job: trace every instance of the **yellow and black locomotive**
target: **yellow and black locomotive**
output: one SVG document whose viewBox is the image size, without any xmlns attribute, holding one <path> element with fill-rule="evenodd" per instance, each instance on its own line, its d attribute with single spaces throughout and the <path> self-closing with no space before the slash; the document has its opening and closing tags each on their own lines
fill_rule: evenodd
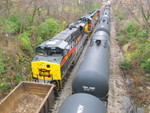
<svg viewBox="0 0 150 113">
<path fill-rule="evenodd" d="M 88 17 L 85 17 L 78 20 L 78 21 L 69 25 L 68 28 L 58 34 L 51 39 L 46 41 L 39 45 L 36 49 L 36 55 L 32 61 L 31 64 L 32 71 L 32 75 L 33 81 L 37 82 L 46 83 L 54 83 L 56 86 L 57 90 L 60 90 L 62 87 L 62 81 L 67 72 L 71 65 L 71 64 L 75 64 L 79 56 L 82 51 L 84 45 L 88 37 L 86 31 L 91 31 L 91 28 L 88 28 L 85 32 L 85 28 L 89 23 L 92 19 Z"/>
</svg>

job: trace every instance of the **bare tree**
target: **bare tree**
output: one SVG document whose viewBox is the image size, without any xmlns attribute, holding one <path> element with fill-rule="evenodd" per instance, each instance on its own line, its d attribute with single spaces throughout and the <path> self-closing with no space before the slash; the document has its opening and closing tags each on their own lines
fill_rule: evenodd
<svg viewBox="0 0 150 113">
<path fill-rule="evenodd" d="M 135 20 L 146 30 L 149 35 L 150 30 L 149 32 L 150 26 L 150 1 L 148 0 L 130 0 L 130 2 L 129 2 L 130 4 L 127 4 L 128 9 L 129 11 L 127 12 L 130 12 Z"/>
</svg>

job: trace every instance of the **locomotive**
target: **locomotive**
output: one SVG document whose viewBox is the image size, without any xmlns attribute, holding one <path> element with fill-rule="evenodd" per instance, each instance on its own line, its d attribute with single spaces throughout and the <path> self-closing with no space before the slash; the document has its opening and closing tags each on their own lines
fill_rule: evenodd
<svg viewBox="0 0 150 113">
<path fill-rule="evenodd" d="M 89 16 L 85 16 L 77 21 L 69 25 L 66 29 L 55 36 L 51 39 L 46 41 L 39 45 L 36 49 L 36 54 L 31 63 L 33 81 L 37 82 L 46 83 L 52 83 L 56 85 L 57 90 L 60 90 L 62 87 L 62 83 L 64 79 L 64 78 L 72 64 L 75 64 L 79 56 L 82 51 L 84 45 L 88 37 L 87 34 L 91 32 L 91 30 L 94 27 L 90 28 L 85 27 L 94 21 L 97 21 L 93 18 L 94 16 L 92 15 L 95 15 L 99 16 L 99 10 L 97 10 L 92 12 L 92 14 L 90 12 Z M 94 24 L 92 24 L 92 26 L 96 25 Z"/>
<path fill-rule="evenodd" d="M 109 53 L 110 49 L 109 45 L 110 29 L 110 16 L 110 12 L 102 15 L 99 22 L 98 23 L 90 41 L 90 44 L 87 50 L 82 62 L 78 69 L 75 77 L 72 83 L 72 91 L 73 95 L 69 96 L 62 104 L 60 109 L 58 113 L 105 113 L 107 112 L 106 107 L 102 101 L 106 101 L 107 103 L 107 99 L 109 87 L 108 83 L 109 79 Z M 107 11 L 105 10 L 110 11 L 109 6 L 105 7 L 104 12 Z"/>
<path fill-rule="evenodd" d="M 90 37 L 90 33 L 93 31 L 96 24 L 100 16 L 100 10 L 98 9 L 96 9 L 90 12 L 89 13 L 89 14 L 83 16 L 83 18 L 82 16 L 80 20 L 85 21 L 87 21 L 88 25 L 87 23 L 85 27 L 84 26 L 84 31 L 88 34 L 89 34 Z"/>
</svg>

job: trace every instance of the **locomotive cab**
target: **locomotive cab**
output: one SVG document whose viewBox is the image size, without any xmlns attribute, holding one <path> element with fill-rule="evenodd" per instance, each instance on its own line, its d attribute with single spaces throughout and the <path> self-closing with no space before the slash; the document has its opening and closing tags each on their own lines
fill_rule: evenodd
<svg viewBox="0 0 150 113">
<path fill-rule="evenodd" d="M 39 47 L 36 49 L 36 54 L 39 55 L 53 56 L 62 56 L 63 54 L 63 50 L 62 49 L 57 47 L 55 48 L 56 47 L 52 48 L 45 48 L 43 49 Z"/>
<path fill-rule="evenodd" d="M 69 44 L 65 41 L 55 39 L 53 40 L 49 40 L 43 43 L 39 46 L 36 49 L 36 55 L 32 61 L 31 65 L 32 69 L 32 75 L 33 81 L 45 83 L 51 83 L 61 80 L 63 76 L 67 69 L 66 65 L 64 64 L 66 63 L 69 56 L 67 55 L 70 49 L 71 51 L 72 47 L 73 44 Z M 60 84 L 59 88 L 58 86 L 57 86 L 59 90 L 61 86 Z M 54 80 L 56 81 L 53 81 Z"/>
</svg>

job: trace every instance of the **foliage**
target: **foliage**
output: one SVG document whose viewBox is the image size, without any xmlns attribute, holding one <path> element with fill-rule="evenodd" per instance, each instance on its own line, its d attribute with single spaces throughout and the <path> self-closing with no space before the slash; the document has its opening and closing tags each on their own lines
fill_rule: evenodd
<svg viewBox="0 0 150 113">
<path fill-rule="evenodd" d="M 135 60 L 137 61 L 136 62 L 141 65 L 139 66 L 145 70 L 145 71 L 150 72 L 150 41 L 146 39 L 141 38 L 143 39 L 138 39 L 140 40 L 136 41 L 136 48 L 133 49 L 136 49 L 132 51 L 128 51 L 124 53 L 125 60 L 126 58 L 127 60 L 132 62 L 132 64 Z M 140 59 L 138 60 L 135 59 Z"/>
<path fill-rule="evenodd" d="M 116 14 L 116 17 L 120 20 L 124 20 L 125 18 L 124 13 L 119 10 Z"/>
<path fill-rule="evenodd" d="M 141 67 L 147 71 L 148 72 L 150 72 L 150 57 L 149 59 L 143 58 L 141 60 Z"/>
<path fill-rule="evenodd" d="M 32 53 L 33 55 L 33 50 L 31 45 L 30 36 L 29 38 L 30 34 L 29 32 L 25 32 L 23 33 L 18 36 L 18 38 L 21 42 L 22 48 L 22 50 L 26 51 L 27 53 L 31 55 Z"/>
<path fill-rule="evenodd" d="M 16 74 L 18 75 L 14 76 L 14 79 L 16 83 L 20 83 L 23 79 L 21 74 Z"/>
<path fill-rule="evenodd" d="M 3 74 L 5 71 L 4 67 L 5 68 L 4 60 L 6 59 L 4 57 L 0 57 L 0 74 Z"/>
<path fill-rule="evenodd" d="M 130 64 L 132 63 L 127 60 L 123 60 L 125 61 L 121 61 L 120 64 L 120 68 L 126 70 L 130 69 L 132 65 Z"/>
<path fill-rule="evenodd" d="M 141 28 L 139 29 L 138 30 L 137 37 L 140 38 L 148 39 L 146 38 L 148 38 L 148 34 L 145 29 Z"/>
<path fill-rule="evenodd" d="M 144 69 L 145 71 L 150 72 L 150 64 L 149 60 L 150 56 L 150 41 L 148 39 L 148 32 L 147 34 L 146 30 L 139 26 L 140 25 L 136 22 L 138 21 L 133 20 L 125 24 L 124 30 L 123 34 L 122 34 L 118 37 L 118 41 L 122 44 L 131 43 L 129 44 L 133 43 L 138 47 L 133 51 L 127 52 L 124 54 L 125 58 L 129 60 L 130 61 L 134 62 L 136 58 L 140 59 L 136 61 L 140 66 L 140 67 Z M 126 40 L 123 38 L 126 37 Z"/>
<path fill-rule="evenodd" d="M 88 9 L 88 11 L 95 10 L 93 9 L 98 9 L 100 6 L 100 4 L 94 3 L 96 4 L 91 4 L 91 5 Z"/>
<path fill-rule="evenodd" d="M 41 37 L 37 37 L 36 41 L 36 45 L 39 45 L 42 41 L 43 43 L 43 39 Z"/>
<path fill-rule="evenodd" d="M 121 35 L 119 35 L 118 38 L 118 40 L 122 45 L 126 43 L 127 42 L 125 36 Z"/>
<path fill-rule="evenodd" d="M 7 33 L 15 33 L 17 31 L 18 27 L 16 23 L 6 19 L 2 18 L 0 19 L 1 23 L 1 26 L 3 27 L 1 27 L 4 32 Z"/>
<path fill-rule="evenodd" d="M 31 15 L 23 15 L 19 13 L 16 13 L 12 15 L 8 18 L 0 18 L 0 22 L 1 20 L 0 25 L 1 25 L 4 32 L 7 33 L 12 33 L 10 34 L 21 32 L 25 29 L 30 25 Z"/>
<path fill-rule="evenodd" d="M 58 21 L 51 18 L 49 18 L 44 21 L 46 22 L 41 23 L 38 27 L 37 29 L 38 37 L 40 37 L 44 40 L 46 40 L 53 36 L 60 31 L 59 24 L 59 22 Z"/>
<path fill-rule="evenodd" d="M 21 34 L 20 34 L 18 38 L 19 38 L 24 49 L 30 49 L 31 45 L 30 40 L 30 36 L 29 38 L 30 34 L 31 33 L 25 32 Z"/>
<path fill-rule="evenodd" d="M 140 50 L 136 49 L 138 50 L 135 50 L 131 52 L 127 52 L 124 54 L 125 58 L 129 60 L 129 61 L 133 61 L 137 56 L 138 58 L 141 53 Z"/>
<path fill-rule="evenodd" d="M 31 45 L 36 46 L 43 42 L 43 41 L 51 38 L 59 32 L 63 30 L 66 26 L 67 25 L 66 21 L 61 22 L 61 25 L 60 22 L 51 18 L 49 18 L 47 19 L 39 25 L 38 26 L 34 26 L 34 25 L 28 27 L 27 30 L 31 35 L 29 36 L 33 37 L 31 39 L 33 40 L 30 40 L 34 43 Z"/>
<path fill-rule="evenodd" d="M 136 20 L 132 20 L 129 22 L 125 23 L 124 28 L 122 31 L 120 31 L 119 39 L 121 43 L 125 44 L 126 43 L 130 43 L 131 42 L 132 43 L 134 41 L 138 42 L 139 40 L 148 39 L 148 32 L 146 31 L 147 30 L 139 26 L 138 22 Z M 125 37 L 126 39 L 126 41 L 122 38 Z"/>
<path fill-rule="evenodd" d="M 124 29 L 126 33 L 126 35 L 130 38 L 137 37 L 135 36 L 139 33 L 138 32 L 139 27 L 137 21 L 133 20 L 127 23 L 126 24 Z"/>
<path fill-rule="evenodd" d="M 6 78 L 2 78 L 1 82 L 0 83 L 0 90 L 4 90 L 7 89 L 7 83 L 5 79 Z"/>
<path fill-rule="evenodd" d="M 139 48 L 141 51 L 141 60 L 140 58 L 141 67 L 147 71 L 148 72 L 150 72 L 150 42 L 148 39 L 145 43 L 141 44 L 139 44 Z"/>
<path fill-rule="evenodd" d="M 5 57 L 0 57 L 0 90 L 2 90 L 6 89 L 7 83 L 5 79 L 5 77 L 4 79 L 2 75 L 5 73 L 5 65 L 4 60 L 5 62 Z M 0 52 L 1 55 L 2 51 L 2 49 Z"/>
<path fill-rule="evenodd" d="M 15 14 L 11 16 L 10 16 L 8 20 L 16 24 L 16 31 L 20 31 L 21 24 L 22 20 L 22 15 L 20 14 Z"/>
</svg>

